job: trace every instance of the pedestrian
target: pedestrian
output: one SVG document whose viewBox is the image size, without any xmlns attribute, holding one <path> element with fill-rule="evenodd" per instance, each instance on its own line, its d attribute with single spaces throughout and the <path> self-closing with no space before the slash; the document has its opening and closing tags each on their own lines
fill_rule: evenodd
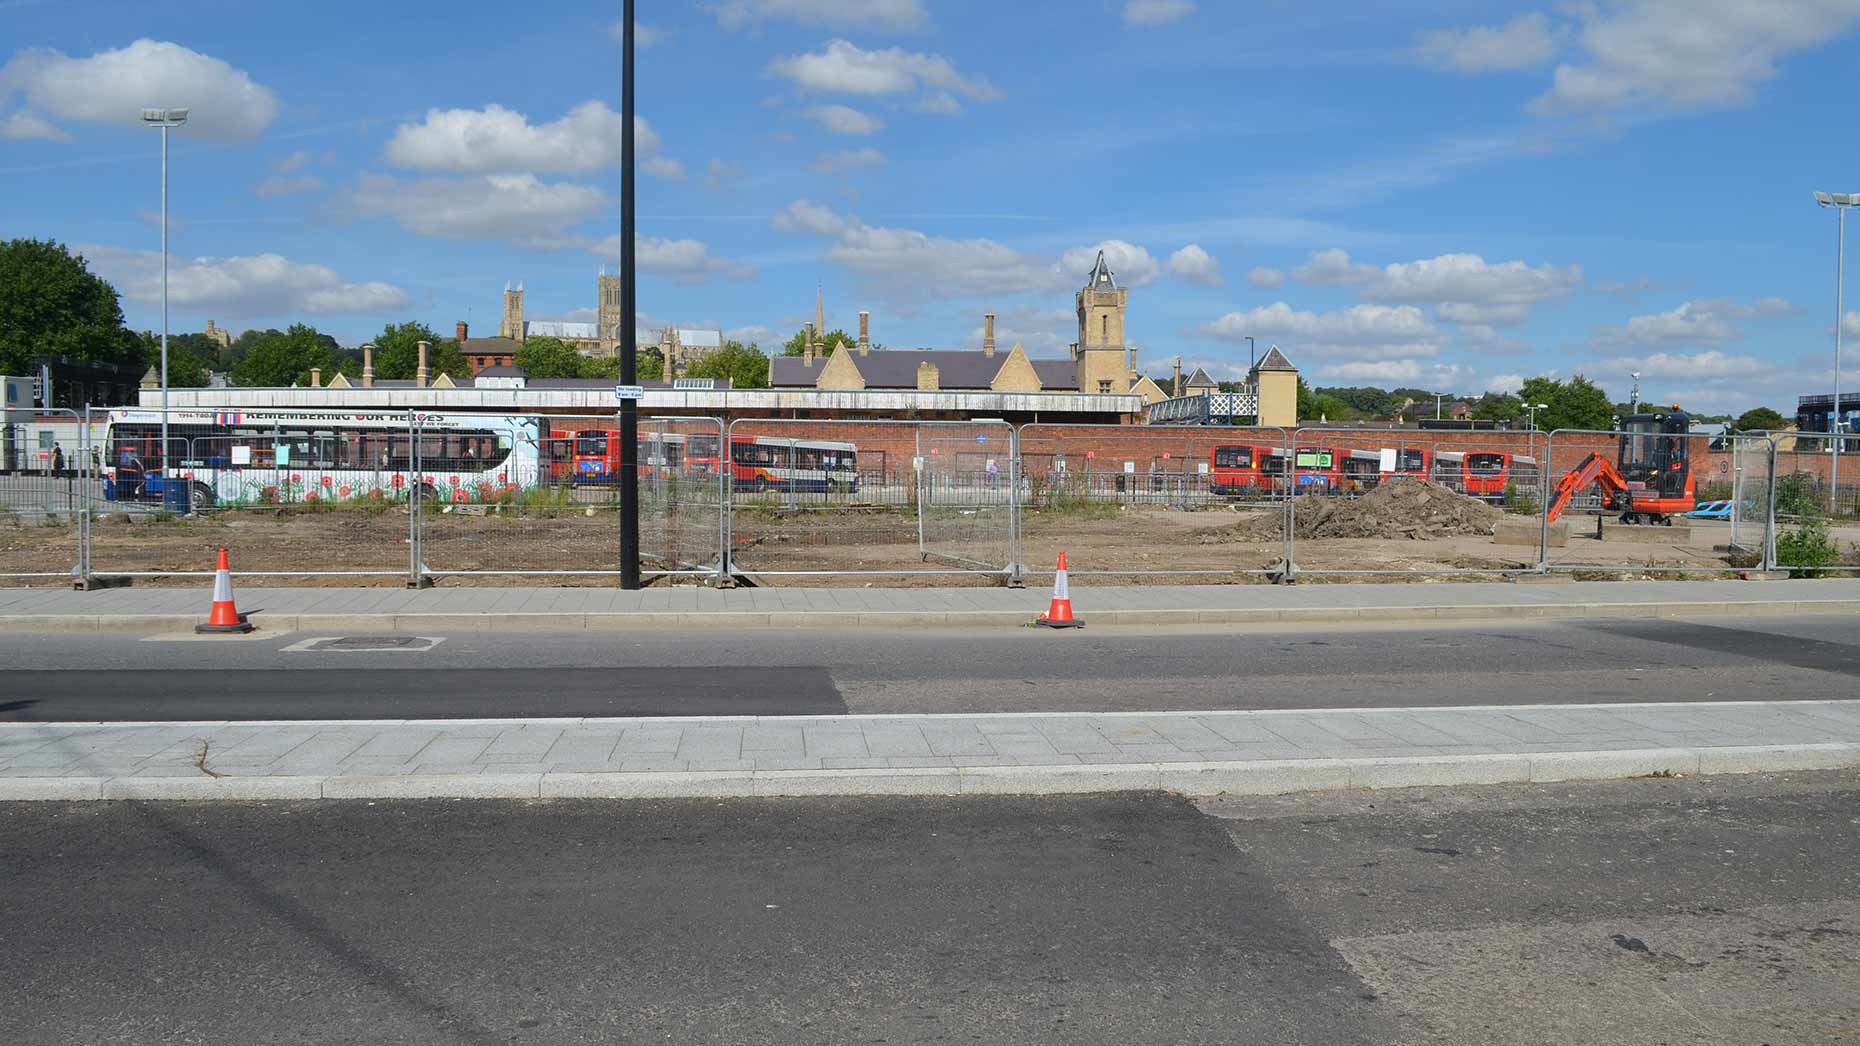
<svg viewBox="0 0 1860 1046">
<path fill-rule="evenodd" d="M 996 459 L 988 459 L 986 463 L 986 472 L 988 481 L 988 485 L 991 490 L 996 488 L 998 477 L 998 465 Z"/>
<path fill-rule="evenodd" d="M 52 470 L 54 474 L 64 472 L 66 465 L 65 456 L 60 443 L 55 440 L 52 446 Z"/>
</svg>

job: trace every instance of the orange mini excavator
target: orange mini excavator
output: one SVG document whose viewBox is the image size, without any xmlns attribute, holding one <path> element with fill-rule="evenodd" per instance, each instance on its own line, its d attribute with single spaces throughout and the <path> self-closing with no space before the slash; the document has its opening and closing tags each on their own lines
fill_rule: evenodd
<svg viewBox="0 0 1860 1046">
<path fill-rule="evenodd" d="M 1623 523 L 1647 523 L 1671 525 L 1673 516 L 1692 511 L 1696 506 L 1696 490 L 1689 460 L 1689 416 L 1675 407 L 1671 412 L 1633 415 L 1618 419 L 1616 427 L 1620 432 L 1617 462 L 1612 464 L 1600 453 L 1591 453 L 1582 463 L 1561 478 L 1552 497 L 1547 518 L 1553 522 L 1560 517 L 1574 496 L 1596 484 L 1603 489 L 1606 509 L 1620 512 Z"/>
</svg>

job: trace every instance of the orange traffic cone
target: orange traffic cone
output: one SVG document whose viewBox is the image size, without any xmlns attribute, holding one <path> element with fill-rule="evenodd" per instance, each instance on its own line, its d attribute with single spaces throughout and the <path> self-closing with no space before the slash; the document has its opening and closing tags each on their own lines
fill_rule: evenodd
<svg viewBox="0 0 1860 1046">
<path fill-rule="evenodd" d="M 214 587 L 212 609 L 207 623 L 196 626 L 196 633 L 249 633 L 255 629 L 245 616 L 237 612 L 232 591 L 231 578 L 227 550 L 222 547 L 219 551 Z"/>
<path fill-rule="evenodd" d="M 1082 628 L 1085 624 L 1073 617 L 1068 585 L 1066 556 L 1062 550 L 1059 555 L 1053 595 L 1049 610 L 1041 614 L 1036 623 L 1050 628 Z"/>
</svg>

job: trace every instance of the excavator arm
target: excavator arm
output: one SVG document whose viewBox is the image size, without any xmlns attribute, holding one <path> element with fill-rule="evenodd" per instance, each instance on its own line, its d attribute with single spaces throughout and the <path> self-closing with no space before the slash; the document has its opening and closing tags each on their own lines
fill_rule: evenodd
<svg viewBox="0 0 1860 1046">
<path fill-rule="evenodd" d="M 1553 523 L 1559 518 L 1575 495 L 1593 484 L 1600 484 L 1611 502 L 1628 492 L 1628 485 L 1611 462 L 1598 453 L 1591 453 L 1582 463 L 1568 473 L 1559 481 L 1548 512 L 1548 520 Z"/>
</svg>

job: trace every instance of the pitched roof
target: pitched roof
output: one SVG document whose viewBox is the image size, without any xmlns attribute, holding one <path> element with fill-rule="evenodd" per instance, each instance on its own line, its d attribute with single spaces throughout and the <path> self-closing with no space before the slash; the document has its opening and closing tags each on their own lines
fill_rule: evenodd
<svg viewBox="0 0 1860 1046">
<path fill-rule="evenodd" d="M 511 365 L 495 365 L 482 368 L 476 372 L 475 377 L 519 377 L 528 378 L 528 373 L 523 367 Z"/>
<path fill-rule="evenodd" d="M 1275 345 L 1271 347 L 1266 355 L 1260 359 L 1255 369 L 1261 371 L 1291 371 L 1295 373 L 1296 369 Z"/>
<path fill-rule="evenodd" d="M 597 324 L 592 323 L 556 321 L 527 321 L 523 324 L 526 336 L 544 336 L 562 339 L 595 340 L 599 337 Z"/>
<path fill-rule="evenodd" d="M 496 355 L 513 354 L 521 348 L 521 344 L 514 338 L 502 337 L 484 337 L 480 338 L 468 337 L 460 346 L 461 352 L 467 354 L 492 354 Z"/>
<path fill-rule="evenodd" d="M 1086 289 L 1099 290 L 1115 290 L 1116 286 L 1114 274 L 1109 268 L 1103 251 L 1099 250 L 1095 264 L 1086 284 Z"/>
<path fill-rule="evenodd" d="M 913 389 L 917 388 L 917 367 L 926 362 L 938 367 L 938 385 L 944 389 L 989 389 L 1007 358 L 1005 352 L 990 356 L 980 350 L 893 349 L 854 356 L 856 365 L 868 388 Z M 810 370 L 804 357 L 777 356 L 773 360 L 771 385 L 778 387 L 810 387 L 816 384 L 828 357 L 817 356 Z M 1059 390 L 1077 388 L 1075 364 L 1069 359 L 1031 359 L 1031 363 L 1044 388 Z"/>
<path fill-rule="evenodd" d="M 1190 376 L 1185 383 L 1185 388 L 1218 388 L 1218 383 L 1208 375 L 1204 369 L 1198 367 Z"/>
</svg>

